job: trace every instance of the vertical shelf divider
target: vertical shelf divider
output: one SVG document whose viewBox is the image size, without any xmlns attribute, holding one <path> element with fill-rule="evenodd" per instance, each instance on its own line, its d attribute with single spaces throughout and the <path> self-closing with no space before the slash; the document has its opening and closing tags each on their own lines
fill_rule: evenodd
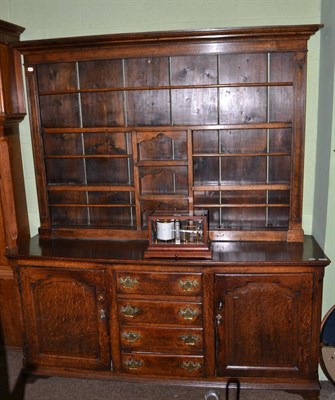
<svg viewBox="0 0 335 400">
<path fill-rule="evenodd" d="M 135 193 L 134 191 L 135 199 L 136 223 L 136 230 L 139 231 L 142 229 L 141 217 L 141 213 L 140 194 L 139 171 L 137 162 L 138 160 L 137 139 L 136 131 L 133 130 L 131 133 L 132 138 L 133 168 Z"/>
</svg>

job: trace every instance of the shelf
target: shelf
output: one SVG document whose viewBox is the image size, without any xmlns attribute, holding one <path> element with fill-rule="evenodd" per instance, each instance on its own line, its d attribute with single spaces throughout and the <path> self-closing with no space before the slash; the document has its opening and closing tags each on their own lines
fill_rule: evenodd
<svg viewBox="0 0 335 400">
<path fill-rule="evenodd" d="M 264 129 L 285 129 L 292 128 L 292 122 L 287 122 L 274 121 L 270 122 L 258 123 L 232 124 L 215 124 L 199 125 L 195 124 L 193 125 L 188 124 L 182 125 L 174 125 L 146 126 L 129 126 L 131 125 L 116 127 L 105 126 L 99 127 L 95 126 L 89 127 L 66 127 L 50 128 L 44 127 L 42 130 L 43 134 L 54 134 L 75 133 L 79 134 L 92 133 L 108 133 L 131 132 L 135 131 L 140 132 L 149 130 L 153 132 L 168 131 L 184 131 L 190 129 L 194 131 L 225 130 L 241 130 Z"/>
<path fill-rule="evenodd" d="M 288 208 L 290 204 L 273 204 L 269 203 L 259 204 L 249 204 L 245 203 L 241 204 L 212 204 L 198 204 L 194 203 L 194 208 Z"/>
<path fill-rule="evenodd" d="M 152 160 L 148 161 L 146 160 L 144 161 L 137 161 L 136 163 L 138 167 L 150 167 L 169 166 L 188 166 L 188 161 L 186 160 Z"/>
<path fill-rule="evenodd" d="M 135 190 L 134 186 L 119 186 L 97 185 L 70 185 L 72 184 L 64 185 L 54 185 L 50 184 L 48 185 L 47 186 L 47 190 L 50 191 L 85 191 L 104 192 L 104 191 L 108 192 L 121 191 L 130 192 L 134 192 Z"/>
<path fill-rule="evenodd" d="M 194 191 L 246 191 L 277 190 L 290 190 L 290 184 L 244 184 L 218 185 L 212 184 L 214 185 L 205 185 L 193 186 L 192 189 Z"/>
<path fill-rule="evenodd" d="M 176 85 L 154 86 L 142 86 L 144 87 L 137 86 L 129 87 L 107 88 L 82 89 L 78 89 L 65 91 L 61 91 L 39 92 L 39 96 L 64 95 L 70 94 L 93 93 L 98 93 L 130 91 L 147 91 L 158 90 L 199 89 L 215 88 L 244 87 L 286 87 L 293 86 L 293 82 L 260 82 L 246 83 L 248 82 L 241 83 L 235 82 L 237 83 L 218 84 L 196 85 Z"/>
<path fill-rule="evenodd" d="M 50 203 L 49 206 L 52 207 L 69 207 L 88 208 L 86 207 L 93 208 L 111 208 L 130 207 L 134 207 L 134 204 L 96 204 L 92 203 L 82 204 L 76 204 L 64 203 L 56 204 Z"/>
<path fill-rule="evenodd" d="M 158 194 L 154 193 L 156 194 L 140 194 L 139 198 L 142 200 L 153 200 L 157 201 L 168 200 L 188 200 L 189 198 L 188 194 Z"/>
<path fill-rule="evenodd" d="M 117 155 L 111 154 L 93 155 L 89 155 L 85 154 L 83 155 L 49 155 L 44 158 L 47 159 L 94 159 L 113 158 L 117 158 L 115 159 L 124 158 L 132 158 L 132 155 L 121 155 L 123 154 Z"/>
<path fill-rule="evenodd" d="M 290 153 L 282 152 L 273 152 L 271 153 L 195 153 L 192 155 L 194 158 L 199 157 L 262 157 L 281 156 L 288 156 L 292 155 Z"/>
</svg>

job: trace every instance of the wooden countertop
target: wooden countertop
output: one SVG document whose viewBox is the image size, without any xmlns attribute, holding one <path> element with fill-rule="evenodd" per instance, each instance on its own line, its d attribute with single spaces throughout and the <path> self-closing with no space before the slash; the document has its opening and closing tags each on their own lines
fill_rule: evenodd
<svg viewBox="0 0 335 400">
<path fill-rule="evenodd" d="M 302 265 L 323 266 L 328 265 L 330 261 L 312 236 L 305 236 L 303 243 L 273 242 L 211 242 L 212 260 L 190 259 L 143 259 L 143 254 L 149 242 L 144 241 L 92 240 L 60 239 L 42 240 L 36 236 L 27 241 L 22 242 L 18 248 L 7 254 L 10 259 L 32 259 L 49 258 L 63 260 L 102 262 L 115 263 L 137 263 L 150 264 L 159 262 L 159 264 L 204 265 L 222 264 L 229 265 L 244 264 L 255 265 L 259 264 L 278 265 Z"/>
</svg>

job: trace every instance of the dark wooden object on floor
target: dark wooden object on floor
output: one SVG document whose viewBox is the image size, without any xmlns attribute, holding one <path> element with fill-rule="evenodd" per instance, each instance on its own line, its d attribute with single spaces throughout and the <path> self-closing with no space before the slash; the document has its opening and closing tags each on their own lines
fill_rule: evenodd
<svg viewBox="0 0 335 400">
<path fill-rule="evenodd" d="M 19 131 L 18 127 L 25 115 L 24 97 L 20 53 L 11 47 L 11 43 L 17 42 L 24 28 L 0 20 L 0 316 L 5 345 L 18 347 L 22 344 L 19 305 L 17 291 L 14 281 L 12 271 L 5 256 L 6 250 L 16 248 L 18 237 L 25 239 L 29 238 L 29 229 L 23 177 Z"/>
<path fill-rule="evenodd" d="M 21 42 L 16 48 L 24 53 L 41 221 L 40 236 L 24 243 L 10 255 L 20 288 L 25 332 L 25 368 L 36 374 L 54 374 L 124 379 L 155 379 L 192 385 L 225 385 L 232 380 L 243 388 L 269 388 L 299 391 L 307 398 L 317 398 L 319 391 L 317 371 L 323 270 L 329 262 L 313 239 L 304 235 L 302 228 L 302 200 L 307 40 L 320 29 L 319 25 L 297 26 L 127 34 Z M 192 212 L 200 209 L 209 210 L 209 235 L 212 242 L 212 259 L 142 258 L 148 243 L 148 217 L 153 211 Z"/>
</svg>

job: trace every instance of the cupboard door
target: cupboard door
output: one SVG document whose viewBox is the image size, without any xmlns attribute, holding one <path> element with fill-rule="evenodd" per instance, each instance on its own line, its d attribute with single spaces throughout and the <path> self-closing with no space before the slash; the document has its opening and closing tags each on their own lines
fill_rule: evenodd
<svg viewBox="0 0 335 400">
<path fill-rule="evenodd" d="M 20 272 L 22 287 L 22 302 L 27 344 L 27 362 L 29 366 L 40 365 L 58 366 L 91 369 L 107 369 L 110 363 L 109 342 L 107 327 L 108 318 L 105 303 L 105 297 L 103 285 L 104 275 L 103 271 L 62 270 L 58 269 L 23 267 Z"/>
<path fill-rule="evenodd" d="M 312 274 L 251 275 L 225 275 L 217 274 L 215 291 L 216 313 L 216 335 L 217 375 L 223 376 L 294 377 L 305 376 L 312 372 L 311 360 L 314 353 L 312 347 L 312 301 L 313 278 Z"/>
</svg>

